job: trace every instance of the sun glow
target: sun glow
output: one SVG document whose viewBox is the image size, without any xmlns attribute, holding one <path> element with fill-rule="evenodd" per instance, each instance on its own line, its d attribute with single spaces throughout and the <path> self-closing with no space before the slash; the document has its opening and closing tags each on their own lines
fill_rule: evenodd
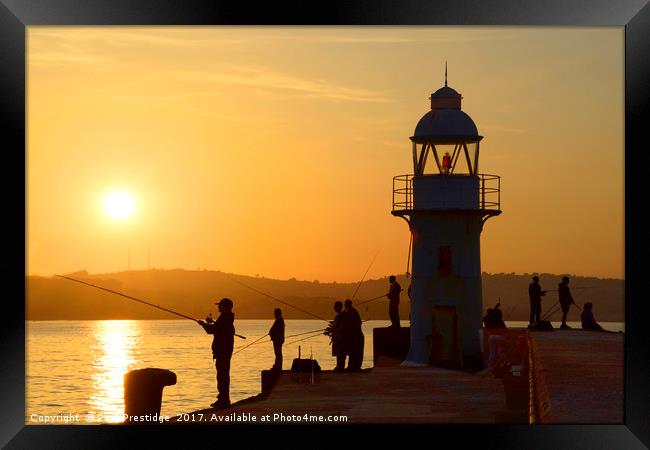
<svg viewBox="0 0 650 450">
<path fill-rule="evenodd" d="M 91 349 L 93 353 L 93 389 L 88 401 L 91 413 L 102 414 L 106 422 L 121 422 L 124 411 L 124 375 L 135 366 L 140 363 L 135 354 L 139 345 L 139 337 L 141 332 L 137 321 L 123 320 L 106 320 L 93 323 L 94 329 L 91 333 L 92 340 Z"/>
<path fill-rule="evenodd" d="M 110 218 L 121 221 L 127 219 L 132 216 L 135 211 L 135 199 L 131 194 L 125 191 L 114 191 L 109 193 L 104 197 L 103 202 L 104 211 Z"/>
</svg>

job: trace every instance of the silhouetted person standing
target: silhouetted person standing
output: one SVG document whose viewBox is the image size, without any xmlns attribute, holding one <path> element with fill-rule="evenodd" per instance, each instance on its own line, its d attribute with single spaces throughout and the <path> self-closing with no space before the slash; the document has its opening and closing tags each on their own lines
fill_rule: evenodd
<svg viewBox="0 0 650 450">
<path fill-rule="evenodd" d="M 584 308 L 581 314 L 582 327 L 584 330 L 603 331 L 603 329 L 596 321 L 592 310 L 593 306 L 591 302 L 584 303 Z"/>
<path fill-rule="evenodd" d="M 561 329 L 571 329 L 566 323 L 567 316 L 570 306 L 574 303 L 573 298 L 569 289 L 569 277 L 564 276 L 562 282 L 558 285 L 558 289 L 559 301 L 561 306 L 562 312 L 562 320 Z"/>
<path fill-rule="evenodd" d="M 362 330 L 362 322 L 359 313 L 353 306 L 351 300 L 347 299 L 345 302 L 345 309 L 343 313 L 343 337 L 348 349 L 349 359 L 347 370 L 350 372 L 360 371 L 362 363 L 365 339 Z"/>
<path fill-rule="evenodd" d="M 389 315 L 391 322 L 391 327 L 400 328 L 399 311 L 399 306 L 401 287 L 397 281 L 395 276 L 390 276 L 389 279 L 390 284 L 389 291 L 387 295 L 389 302 Z"/>
<path fill-rule="evenodd" d="M 334 304 L 334 310 L 336 315 L 333 321 L 331 321 L 324 334 L 331 337 L 332 352 L 332 356 L 335 356 L 337 361 L 335 369 L 336 372 L 341 372 L 345 370 L 345 365 L 346 353 L 344 349 L 343 334 L 343 303 L 337 300 Z"/>
<path fill-rule="evenodd" d="M 539 284 L 539 277 L 534 275 L 533 281 L 529 286 L 530 314 L 529 325 L 529 329 L 535 323 L 541 321 L 541 297 L 546 295 L 546 291 L 542 290 Z"/>
<path fill-rule="evenodd" d="M 272 342 L 275 355 L 275 363 L 271 370 L 282 370 L 283 357 L 282 352 L 282 348 L 285 338 L 285 324 L 282 316 L 282 312 L 280 308 L 276 308 L 274 311 L 275 321 L 270 329 L 269 334 Z"/>
<path fill-rule="evenodd" d="M 234 325 L 233 302 L 227 298 L 223 298 L 220 302 L 216 302 L 220 315 L 214 322 L 209 319 L 205 322 L 201 320 L 197 321 L 205 330 L 209 334 L 213 334 L 212 351 L 215 362 L 218 394 L 217 401 L 211 404 L 211 406 L 220 408 L 230 406 L 229 390 L 230 380 L 230 363 L 233 351 L 235 330 Z"/>
</svg>

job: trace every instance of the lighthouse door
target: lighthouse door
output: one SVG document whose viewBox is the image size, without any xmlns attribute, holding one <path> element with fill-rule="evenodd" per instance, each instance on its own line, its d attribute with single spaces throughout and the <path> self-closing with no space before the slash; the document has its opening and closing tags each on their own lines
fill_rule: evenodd
<svg viewBox="0 0 650 450">
<path fill-rule="evenodd" d="M 458 362 L 458 320 L 455 306 L 451 305 L 435 305 L 435 328 L 434 326 L 435 343 L 432 347 L 431 359 L 433 364 L 454 365 Z"/>
</svg>

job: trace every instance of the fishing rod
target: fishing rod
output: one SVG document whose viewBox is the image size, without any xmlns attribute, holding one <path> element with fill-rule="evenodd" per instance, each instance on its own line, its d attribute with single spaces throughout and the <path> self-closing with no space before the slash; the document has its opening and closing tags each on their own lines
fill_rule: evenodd
<svg viewBox="0 0 650 450">
<path fill-rule="evenodd" d="M 542 318 L 542 320 L 546 320 L 556 313 L 560 310 L 561 310 L 561 305 L 558 301 Z M 578 305 L 574 303 L 573 304 L 582 312 L 582 308 Z"/>
<path fill-rule="evenodd" d="M 326 328 L 322 329 L 295 334 L 284 337 L 286 338 L 290 338 L 313 333 L 325 331 L 328 329 Z"/>
<path fill-rule="evenodd" d="M 411 254 L 413 238 L 413 234 L 411 231 L 410 236 L 409 247 L 408 251 L 407 262 L 407 266 L 406 277 L 408 278 L 410 275 L 410 268 Z"/>
<path fill-rule="evenodd" d="M 296 336 L 313 333 L 318 333 L 311 336 L 306 337 L 292 342 L 287 343 L 284 345 L 289 345 L 298 342 L 316 337 L 320 335 L 320 332 L 324 331 L 326 329 L 321 329 L 323 330 L 318 330 L 318 331 L 301 333 L 293 336 Z M 371 319 L 363 319 L 361 323 L 366 322 Z"/>
<path fill-rule="evenodd" d="M 377 252 L 370 263 L 363 276 L 361 280 L 357 286 L 352 297 L 351 298 L 353 301 L 355 297 L 368 272 L 372 266 L 379 252 Z"/>
<path fill-rule="evenodd" d="M 356 304 L 357 307 L 362 305 L 368 303 L 381 299 L 386 297 L 386 294 L 379 296 L 374 298 L 365 300 Z"/>
<path fill-rule="evenodd" d="M 240 349 L 233 353 L 233 356 L 251 346 L 257 344 L 255 343 L 260 343 L 261 340 L 266 337 L 270 335 L 267 333 L 259 338 L 253 342 Z"/>
<path fill-rule="evenodd" d="M 254 288 L 228 275 L 227 275 L 231 280 L 255 292 L 265 296 L 279 302 L 280 303 L 293 308 L 318 319 L 329 323 L 329 320 L 323 318 L 303 309 L 291 304 L 281 300 L 264 292 Z"/>
<path fill-rule="evenodd" d="M 325 328 L 323 329 L 305 332 L 287 336 L 285 336 L 285 339 L 291 338 L 304 335 L 307 334 L 319 333 L 326 330 Z M 263 336 L 259 339 L 234 353 L 233 355 L 251 346 L 260 344 L 267 343 L 267 341 L 264 341 L 260 342 L 261 339 L 267 336 L 268 336 L 268 334 Z"/>
<path fill-rule="evenodd" d="M 559 301 L 558 301 L 547 311 L 541 319 L 542 320 L 546 320 L 549 318 L 561 309 L 561 305 Z M 581 312 L 583 308 L 579 308 L 581 307 L 575 303 L 575 297 L 572 301 L 572 302 Z M 572 289 L 577 289 L 594 288 L 592 287 L 578 287 Z M 583 291 L 576 294 L 576 298 L 585 292 Z"/>
<path fill-rule="evenodd" d="M 518 306 L 514 305 L 509 310 L 507 314 L 503 314 L 504 321 L 506 318 L 507 317 L 512 317 L 512 315 L 516 309 L 516 307 Z"/>
<path fill-rule="evenodd" d="M 180 313 L 136 298 L 119 292 L 89 283 L 69 277 L 61 275 L 55 274 L 55 276 L 79 283 L 102 290 L 136 301 L 145 304 L 165 311 L 179 316 L 193 321 L 198 323 L 198 320 Z M 234 335 L 242 339 L 246 339 L 246 337 L 236 334 Z"/>
<path fill-rule="evenodd" d="M 284 345 L 290 345 L 299 342 L 316 337 L 321 335 L 321 331 L 323 330 L 319 330 L 319 331 L 314 333 L 317 333 L 311 336 L 308 336 L 304 338 L 300 339 L 290 342 L 285 343 Z"/>
<path fill-rule="evenodd" d="M 560 309 L 557 307 L 561 305 L 560 304 L 558 300 L 541 318 L 541 320 L 546 320 L 556 313 Z"/>
<path fill-rule="evenodd" d="M 585 286 L 583 287 L 575 287 L 571 288 L 572 290 L 587 289 L 594 288 L 598 288 L 594 286 Z M 544 290 L 544 292 L 556 292 L 560 290 L 558 289 L 554 289 L 550 290 Z"/>
</svg>

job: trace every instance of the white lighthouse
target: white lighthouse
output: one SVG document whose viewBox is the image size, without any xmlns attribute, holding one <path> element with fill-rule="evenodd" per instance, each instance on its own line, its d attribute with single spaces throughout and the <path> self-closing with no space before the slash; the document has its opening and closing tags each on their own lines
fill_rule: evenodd
<svg viewBox="0 0 650 450">
<path fill-rule="evenodd" d="M 479 144 L 482 139 L 473 120 L 461 108 L 461 94 L 447 86 L 447 75 L 445 69 L 445 85 L 430 96 L 431 108 L 418 122 L 412 137 L 413 174 L 396 176 L 393 180 L 393 215 L 406 219 L 412 234 L 412 260 L 410 348 L 404 364 L 440 364 L 450 366 L 476 366 L 481 364 L 481 346 L 479 331 L 482 325 L 482 299 L 480 249 L 480 234 L 487 219 L 500 214 L 500 180 L 498 176 L 479 173 Z"/>
</svg>

